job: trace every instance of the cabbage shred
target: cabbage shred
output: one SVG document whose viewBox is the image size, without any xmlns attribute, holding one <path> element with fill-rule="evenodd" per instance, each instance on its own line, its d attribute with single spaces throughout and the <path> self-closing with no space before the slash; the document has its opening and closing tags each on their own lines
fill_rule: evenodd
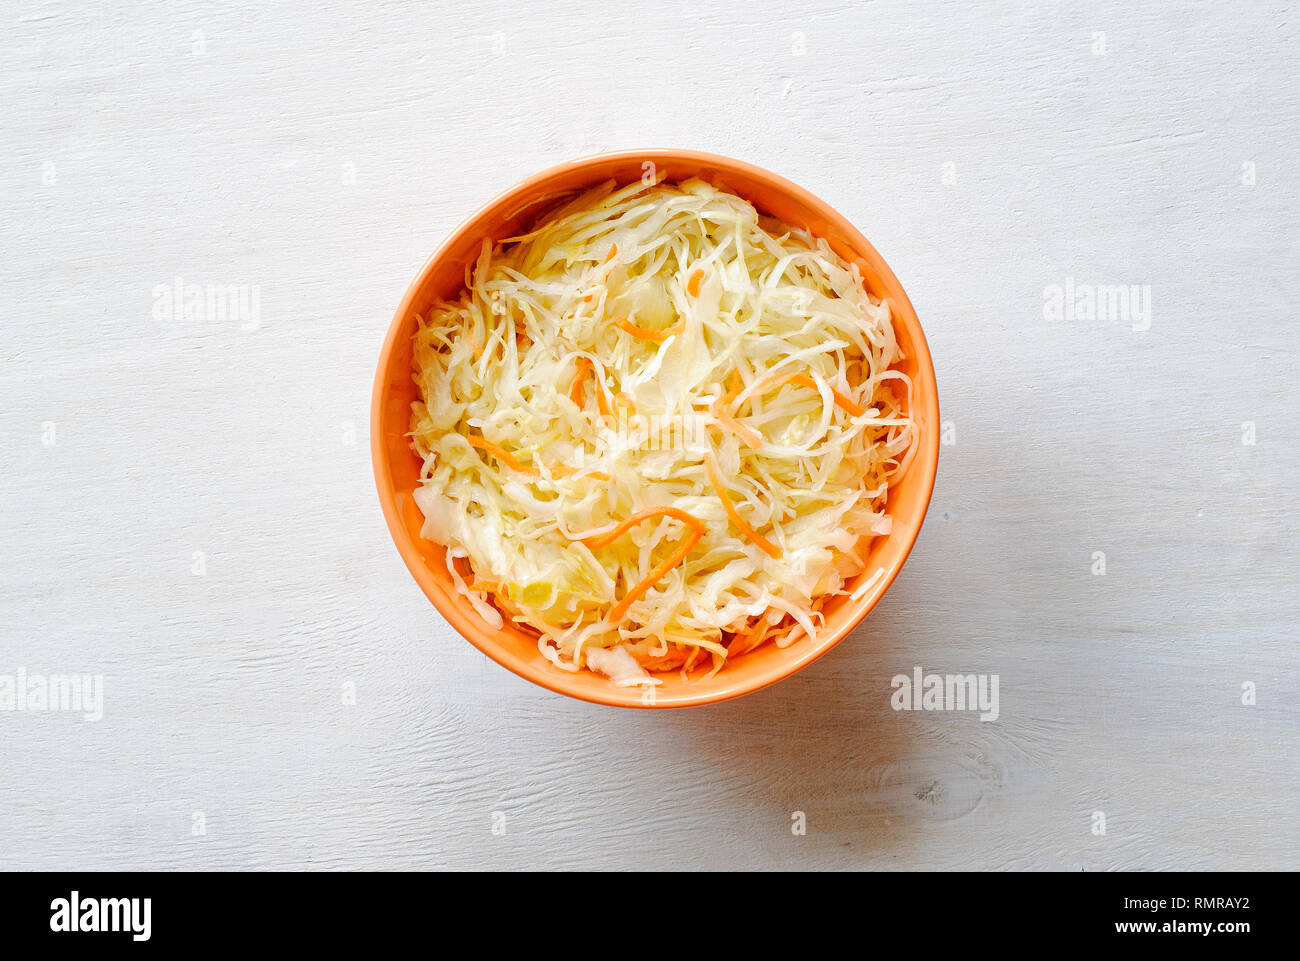
<svg viewBox="0 0 1300 961">
<path fill-rule="evenodd" d="M 419 322 L 414 344 L 415 379 L 422 399 L 413 405 L 410 437 L 424 465 L 415 498 L 425 517 L 421 536 L 448 547 L 447 563 L 457 588 L 491 627 L 505 617 L 537 634 L 539 650 L 560 670 L 599 670 L 618 684 L 655 684 L 660 671 L 722 665 L 760 643 L 788 644 L 822 627 L 821 604 L 862 571 L 866 539 L 891 530 L 885 507 L 888 488 L 906 470 L 915 444 L 908 377 L 892 367 L 902 358 L 886 304 L 868 295 L 857 267 L 840 259 L 825 242 L 762 216 L 748 202 L 698 179 L 676 184 L 604 184 L 573 199 L 527 234 L 483 247 L 458 300 L 438 303 Z"/>
</svg>

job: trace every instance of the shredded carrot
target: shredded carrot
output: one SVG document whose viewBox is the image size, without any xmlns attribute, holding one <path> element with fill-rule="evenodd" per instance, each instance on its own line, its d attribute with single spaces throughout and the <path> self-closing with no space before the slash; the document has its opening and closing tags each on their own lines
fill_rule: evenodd
<svg viewBox="0 0 1300 961">
<path fill-rule="evenodd" d="M 753 449 L 759 448 L 763 442 L 763 438 L 761 434 L 752 428 L 739 422 L 728 410 L 716 406 L 711 410 L 719 423 L 728 429 Z"/>
<path fill-rule="evenodd" d="M 665 672 L 679 666 L 684 661 L 684 655 L 679 652 L 670 652 L 670 654 L 660 658 L 642 660 L 640 663 L 644 669 L 650 672 Z"/>
<path fill-rule="evenodd" d="M 757 431 L 739 422 L 732 413 L 730 405 L 742 387 L 738 371 L 732 370 L 730 385 L 727 393 L 710 404 L 710 411 L 718 422 L 737 436 L 751 448 L 756 449 L 762 445 L 764 437 Z"/>
<path fill-rule="evenodd" d="M 733 635 L 730 641 L 727 645 L 727 655 L 729 659 L 738 656 L 742 649 L 749 639 L 748 636 L 742 633 L 738 633 Z"/>
<path fill-rule="evenodd" d="M 560 465 L 551 469 L 552 477 L 561 478 L 572 476 L 576 474 L 607 482 L 611 480 L 611 476 L 603 472 L 593 471 L 588 472 Z"/>
<path fill-rule="evenodd" d="M 664 654 L 652 656 L 650 650 L 641 650 L 633 649 L 632 654 L 647 671 L 667 671 L 682 664 L 687 655 L 684 647 L 674 642 L 670 648 L 665 645 L 667 649 Z"/>
<path fill-rule="evenodd" d="M 676 550 L 639 583 L 631 588 L 622 599 L 609 613 L 606 619 L 611 624 L 621 620 L 635 602 L 643 596 L 661 579 L 685 559 L 703 534 L 702 530 L 693 530 Z"/>
<path fill-rule="evenodd" d="M 690 276 L 688 280 L 687 291 L 691 297 L 698 297 L 701 283 L 705 275 L 703 268 L 697 268 Z"/>
<path fill-rule="evenodd" d="M 759 620 L 759 630 L 748 639 L 750 643 L 739 653 L 747 653 L 755 649 L 763 643 L 770 629 L 770 625 L 764 615 Z M 728 651 L 729 656 L 733 653 L 730 647 Z"/>
<path fill-rule="evenodd" d="M 711 452 L 706 455 L 705 463 L 709 478 L 729 518 L 741 532 L 767 554 L 775 559 L 782 557 L 782 551 L 761 535 L 741 517 L 730 498 L 718 473 L 714 456 Z"/>
<path fill-rule="evenodd" d="M 670 571 L 683 561 L 707 530 L 702 521 L 687 512 L 671 507 L 657 507 L 635 513 L 607 533 L 581 539 L 582 544 L 592 548 L 604 547 L 616 540 L 637 524 L 656 516 L 669 516 L 681 521 L 691 529 L 686 537 L 674 552 L 651 571 L 649 575 L 632 587 L 606 617 L 606 622 L 612 624 L 621 620 L 633 604 Z"/>
<path fill-rule="evenodd" d="M 571 400 L 580 408 L 584 407 L 585 398 L 583 386 L 583 380 L 585 376 L 592 368 L 592 361 L 586 357 L 579 357 L 577 365 L 577 369 L 571 384 L 569 394 Z"/>
<path fill-rule="evenodd" d="M 661 342 L 673 335 L 680 334 L 684 328 L 684 323 L 680 321 L 669 328 L 658 330 L 646 328 L 633 324 L 625 317 L 621 317 L 614 321 L 616 326 L 635 337 Z"/>
<path fill-rule="evenodd" d="M 614 395 L 614 402 L 619 405 L 627 409 L 630 415 L 635 415 L 637 411 L 636 405 L 632 398 L 625 392 L 620 392 Z"/>
<path fill-rule="evenodd" d="M 500 447 L 476 435 L 467 435 L 466 440 L 473 447 L 486 451 L 500 460 L 511 470 L 530 476 L 539 476 L 539 472 L 534 466 L 521 464 L 511 454 Z M 611 480 L 609 475 L 599 471 L 584 472 L 574 468 L 558 465 L 550 470 L 551 475 L 556 478 L 568 477 L 578 473 L 606 482 Z"/>
<path fill-rule="evenodd" d="M 794 384 L 818 391 L 818 384 L 807 374 L 794 374 L 779 378 L 769 383 L 765 382 L 763 386 L 768 388 Z M 866 410 L 844 394 L 831 387 L 831 393 L 835 404 L 852 416 L 863 416 Z"/>
<path fill-rule="evenodd" d="M 467 435 L 466 439 L 470 446 L 483 450 L 491 454 L 501 461 L 510 469 L 517 472 L 532 475 L 537 475 L 535 468 L 521 464 L 509 453 L 502 448 L 476 435 Z"/>
<path fill-rule="evenodd" d="M 663 506 L 648 509 L 634 513 L 608 532 L 581 539 L 582 543 L 588 547 L 598 549 L 609 545 L 619 538 L 629 530 L 648 519 L 659 516 L 668 516 L 681 521 L 701 536 L 707 531 L 706 525 L 693 515 L 674 507 Z"/>
</svg>

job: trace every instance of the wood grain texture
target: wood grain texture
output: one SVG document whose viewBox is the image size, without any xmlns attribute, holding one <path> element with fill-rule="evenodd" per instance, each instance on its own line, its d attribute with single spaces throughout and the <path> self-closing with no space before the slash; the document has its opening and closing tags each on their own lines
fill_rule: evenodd
<svg viewBox="0 0 1300 961">
<path fill-rule="evenodd" d="M 104 717 L 0 711 L 0 868 L 83 868 L 1295 868 L 1300 778 L 1297 378 L 1297 17 L 1293 4 L 927 4 L 692 0 L 682 4 L 321 4 L 309 18 L 290 6 L 192 3 L 75 5 L 40 0 L 6 6 L 0 38 L 0 540 L 0 672 L 103 673 Z M 905 570 L 869 621 L 829 656 L 771 690 L 712 708 L 646 715 L 569 702 L 506 674 L 454 634 L 421 595 L 392 548 L 373 493 L 366 437 L 370 384 L 381 339 L 405 285 L 446 232 L 488 197 L 529 173 L 578 154 L 638 146 L 687 146 L 734 155 L 787 175 L 846 212 L 898 272 L 927 328 L 953 442 L 944 446 L 931 515 Z M 1001 717 L 892 711 L 889 678 L 914 668 L 999 675 Z M 1078 285 L 1150 285 L 1151 324 L 1045 317 L 1047 289 Z M 258 322 L 157 316 L 158 293 L 175 282 L 258 288 Z"/>
</svg>

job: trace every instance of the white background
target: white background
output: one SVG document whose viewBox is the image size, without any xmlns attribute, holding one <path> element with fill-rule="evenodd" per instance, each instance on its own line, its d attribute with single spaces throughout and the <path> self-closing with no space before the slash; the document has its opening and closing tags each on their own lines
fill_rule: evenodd
<svg viewBox="0 0 1300 961">
<path fill-rule="evenodd" d="M 1297 418 L 1297 11 L 1291 4 L 677 2 L 606 5 L 524 4 L 72 4 L 6 3 L 0 56 L 0 672 L 104 674 L 103 721 L 66 713 L 0 712 L 0 868 L 101 868 L 1244 868 L 1295 868 L 1300 761 L 1296 572 Z M 788 176 L 844 211 L 877 246 L 907 288 L 931 340 L 949 438 L 928 520 L 909 563 L 876 612 L 829 656 L 772 689 L 714 708 L 644 714 L 571 702 L 509 675 L 456 636 L 418 590 L 391 544 L 374 495 L 366 436 L 371 382 L 381 341 L 404 287 L 448 230 L 499 190 L 550 164 L 605 149 L 683 146 L 733 155 Z M 892 711 L 889 678 L 915 668 L 999 675 L 1001 717 Z M 1046 319 L 1046 289 L 1073 283 L 1150 285 L 1151 329 L 1121 319 Z M 258 287 L 258 321 L 157 317 L 158 288 L 183 283 Z"/>
</svg>

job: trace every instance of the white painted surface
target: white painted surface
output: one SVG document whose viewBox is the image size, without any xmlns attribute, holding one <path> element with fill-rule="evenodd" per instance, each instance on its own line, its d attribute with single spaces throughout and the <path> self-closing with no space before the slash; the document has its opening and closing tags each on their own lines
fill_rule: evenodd
<svg viewBox="0 0 1300 961">
<path fill-rule="evenodd" d="M 322 3 L 310 16 L 291 5 L 9 3 L 0 35 L 0 540 L 0 672 L 105 674 L 104 718 L 0 711 L 0 868 L 826 867 L 831 868 L 1295 868 L 1300 741 L 1296 660 L 1297 292 L 1297 19 L 1294 5 L 1033 4 L 667 3 L 588 6 L 485 1 L 462 5 Z M 774 689 L 714 708 L 648 715 L 583 705 L 534 688 L 487 661 L 448 628 L 402 567 L 376 506 L 365 437 L 373 363 L 395 305 L 418 266 L 451 227 L 496 191 L 551 163 L 603 149 L 671 145 L 717 150 L 783 173 L 846 211 L 898 272 L 926 325 L 956 443 L 945 447 L 930 518 L 906 569 L 869 622 L 828 657 Z M 914 668 L 999 674 L 1001 717 L 891 711 L 889 679 Z M 1045 320 L 1045 288 L 1073 283 L 1151 285 L 1151 329 L 1120 321 Z M 261 324 L 155 319 L 155 287 L 183 283 L 258 286 Z M 791 834 L 793 811 L 806 812 L 807 836 Z M 1257 705 L 1241 704 L 1243 682 L 1257 684 Z"/>
</svg>

